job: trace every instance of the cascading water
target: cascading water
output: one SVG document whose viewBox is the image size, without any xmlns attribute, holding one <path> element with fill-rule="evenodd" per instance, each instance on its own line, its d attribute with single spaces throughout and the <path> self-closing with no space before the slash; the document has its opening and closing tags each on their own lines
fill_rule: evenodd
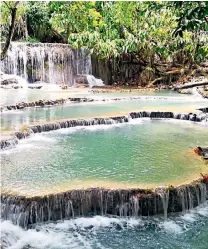
<svg viewBox="0 0 208 249">
<path fill-rule="evenodd" d="M 168 207 L 169 201 L 169 190 L 166 188 L 161 188 L 157 190 L 158 193 L 161 199 L 164 212 L 164 219 L 167 220 Z"/>
<path fill-rule="evenodd" d="M 16 138 L 20 139 L 28 137 L 31 133 L 37 133 L 46 132 L 59 129 L 72 127 L 83 126 L 106 125 L 110 125 L 122 123 L 128 123 L 132 121 L 134 119 L 142 118 L 159 119 L 177 119 L 188 120 L 196 122 L 201 122 L 205 121 L 205 116 L 201 116 L 194 114 L 184 114 L 169 112 L 142 111 L 138 112 L 132 112 L 127 116 L 118 116 L 106 118 L 100 118 L 82 119 L 68 120 L 52 123 L 43 124 L 30 126 L 30 130 L 25 132 L 16 132 L 15 135 L 15 140 L 16 142 Z M 1 149 L 5 149 L 10 148 L 11 141 L 6 139 L 7 140 L 1 140 L 0 143 Z M 207 151 L 204 155 L 206 156 Z M 18 143 L 17 141 L 16 144 Z"/>
<path fill-rule="evenodd" d="M 181 200 L 182 208 L 182 212 L 185 213 L 186 211 L 187 210 L 188 210 L 192 208 L 193 208 L 193 204 L 192 195 L 190 191 L 186 191 L 188 190 L 185 188 L 180 189 L 178 190 L 178 194 Z"/>
<path fill-rule="evenodd" d="M 41 222 L 72 218 L 79 216 L 104 215 L 114 215 L 122 217 L 136 217 L 140 215 L 146 216 L 159 214 L 163 213 L 166 221 L 168 212 L 176 212 L 185 211 L 198 205 L 198 203 L 205 203 L 207 196 L 207 184 L 199 183 L 192 183 L 189 185 L 177 188 L 167 189 L 156 189 L 156 191 L 137 189 L 119 189 L 115 190 L 99 189 L 73 190 L 68 192 L 40 197 L 36 197 L 28 198 L 19 196 L 16 197 L 4 195 L 1 196 L 1 204 L 2 202 L 1 215 L 2 219 L 10 220 L 14 223 L 26 228 L 31 224 Z M 191 195 L 191 202 L 187 205 L 187 199 L 188 201 Z"/>
<path fill-rule="evenodd" d="M 18 75 L 22 77 L 30 82 L 34 82 L 39 81 L 56 84 L 63 84 L 71 86 L 74 84 L 74 76 L 78 74 L 91 74 L 91 60 L 90 56 L 87 51 L 83 48 L 76 50 L 72 49 L 69 45 L 64 44 L 34 43 L 20 43 L 12 42 L 6 58 L 1 62 L 1 68 L 5 73 L 10 74 Z"/>
<path fill-rule="evenodd" d="M 90 88 L 92 88 L 94 86 L 103 86 L 104 85 L 102 80 L 100 79 L 95 78 L 93 75 L 86 75 L 87 80 Z"/>
</svg>

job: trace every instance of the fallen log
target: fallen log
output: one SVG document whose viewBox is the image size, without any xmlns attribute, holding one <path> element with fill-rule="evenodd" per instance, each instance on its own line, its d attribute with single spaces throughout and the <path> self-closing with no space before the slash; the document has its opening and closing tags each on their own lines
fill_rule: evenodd
<svg viewBox="0 0 208 249">
<path fill-rule="evenodd" d="M 206 81 L 195 82 L 187 84 L 180 86 L 176 86 L 176 90 L 185 89 L 196 87 L 200 86 L 204 86 L 208 85 L 208 80 Z"/>
</svg>

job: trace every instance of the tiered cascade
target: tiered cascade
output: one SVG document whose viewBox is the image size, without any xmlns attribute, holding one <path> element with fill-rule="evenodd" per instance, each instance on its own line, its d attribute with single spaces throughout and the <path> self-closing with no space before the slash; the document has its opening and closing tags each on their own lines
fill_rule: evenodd
<svg viewBox="0 0 208 249">
<path fill-rule="evenodd" d="M 162 119 L 172 119 L 187 120 L 197 122 L 207 122 L 206 114 L 195 114 L 191 113 L 185 114 L 171 112 L 143 111 L 138 112 L 132 112 L 127 116 L 118 116 L 106 118 L 101 118 L 81 119 L 67 120 L 51 123 L 36 125 L 30 126 L 28 130 L 24 132 L 15 132 L 14 139 L 2 140 L 0 142 L 1 149 L 5 149 L 13 147 L 18 143 L 18 139 L 22 139 L 27 137 L 33 133 L 38 133 L 56 130 L 64 128 L 75 127 L 80 126 L 103 125 L 110 125 L 122 123 L 128 123 L 130 120 L 138 118 Z"/>
<path fill-rule="evenodd" d="M 51 194 L 46 196 L 40 197 L 39 196 L 30 198 L 18 196 L 1 195 L 2 209 L 1 217 L 4 219 L 11 220 L 14 223 L 26 228 L 31 224 L 39 222 L 54 221 L 58 220 L 83 216 L 100 215 L 114 215 L 122 217 L 130 216 L 131 217 L 155 215 L 160 214 L 164 214 L 166 219 L 168 213 L 185 211 L 197 206 L 205 202 L 207 198 L 208 190 L 208 184 L 197 182 L 193 182 L 193 183 L 175 188 L 174 187 L 161 189 L 155 191 L 142 189 L 105 189 L 97 188 L 82 190 L 73 190 L 58 194 Z"/>
</svg>

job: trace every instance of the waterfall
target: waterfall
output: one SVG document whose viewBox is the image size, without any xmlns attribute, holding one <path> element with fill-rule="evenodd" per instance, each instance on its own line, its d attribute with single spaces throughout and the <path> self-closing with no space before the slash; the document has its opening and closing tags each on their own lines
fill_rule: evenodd
<svg viewBox="0 0 208 249">
<path fill-rule="evenodd" d="M 140 199 L 140 195 L 136 195 L 138 196 L 134 196 L 130 199 L 132 207 L 132 214 L 130 214 L 134 217 L 137 217 L 139 213 L 140 206 L 139 205 Z"/>
<path fill-rule="evenodd" d="M 159 188 L 156 190 L 161 199 L 164 212 L 164 219 L 167 220 L 168 207 L 169 203 L 169 190 L 166 188 L 162 188 L 164 187 L 160 188 Z"/>
<path fill-rule="evenodd" d="M 124 217 L 133 217 L 141 215 L 144 216 L 163 214 L 166 220 L 168 212 L 184 212 L 187 210 L 205 202 L 207 198 L 208 183 L 204 184 L 197 181 L 187 185 L 169 189 L 165 188 L 161 189 L 157 189 L 154 191 L 146 189 L 104 189 L 96 188 L 81 190 L 72 190 L 64 193 L 52 194 L 45 196 L 30 197 L 30 198 L 22 196 L 9 196 L 6 194 L 1 194 L 1 215 L 2 219 L 11 220 L 15 224 L 19 225 L 26 228 L 31 224 L 39 222 L 56 221 L 62 219 L 67 219 L 83 216 L 85 217 L 95 215 L 114 215 Z"/>
<path fill-rule="evenodd" d="M 56 84 L 65 84 L 71 86 L 74 84 L 74 79 L 75 75 L 80 74 L 91 74 L 91 58 L 88 52 L 84 48 L 77 50 L 72 49 L 69 45 L 63 44 L 37 43 L 22 43 L 12 42 L 8 51 L 7 56 L 1 63 L 1 68 L 5 73 L 10 74 L 18 75 L 22 77 L 30 82 L 34 82 L 39 81 Z"/>
<path fill-rule="evenodd" d="M 86 75 L 86 76 L 88 83 L 89 87 L 92 88 L 94 86 L 104 86 L 103 81 L 100 79 L 95 78 L 93 75 Z"/>
<path fill-rule="evenodd" d="M 0 146 L 1 150 L 10 149 L 15 147 L 18 143 L 18 138 L 16 137 L 12 138 L 10 138 L 5 140 L 1 140 L 0 142 Z"/>
<path fill-rule="evenodd" d="M 199 185 L 200 191 L 200 204 L 202 204 L 206 201 L 207 197 L 207 192 L 206 185 L 205 184 L 201 184 Z"/>
<path fill-rule="evenodd" d="M 181 210 L 184 214 L 187 210 L 191 210 L 194 207 L 203 204 L 207 199 L 207 184 L 201 183 L 196 184 L 198 185 L 188 185 L 183 187 L 179 187 L 177 190 L 177 195 L 179 199 L 178 202 L 180 202 L 181 208 Z"/>
<path fill-rule="evenodd" d="M 178 190 L 178 194 L 181 200 L 182 212 L 185 213 L 186 211 L 187 210 L 188 210 L 193 207 L 192 203 L 191 194 L 189 190 L 186 189 L 188 188 L 179 188 Z M 191 204 L 190 206 L 190 202 L 191 200 Z"/>
</svg>

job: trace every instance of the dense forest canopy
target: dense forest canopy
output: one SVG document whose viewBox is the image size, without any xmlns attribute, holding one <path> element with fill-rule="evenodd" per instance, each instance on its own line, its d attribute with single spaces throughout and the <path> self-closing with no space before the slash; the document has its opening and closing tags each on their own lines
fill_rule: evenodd
<svg viewBox="0 0 208 249">
<path fill-rule="evenodd" d="M 192 2 L 162 2 L 158 1 L 154 2 L 122 1 L 111 2 L 93 1 L 68 1 L 22 2 L 20 1 L 17 8 L 16 18 L 14 28 L 13 40 L 17 40 L 33 42 L 56 42 L 67 43 L 71 45 L 75 48 L 88 47 L 92 53 L 103 59 L 109 59 L 119 57 L 125 54 L 131 55 L 138 59 L 140 64 L 144 64 L 146 68 L 153 69 L 158 62 L 163 63 L 172 63 L 172 65 L 187 65 L 191 68 L 208 59 L 208 2 L 204 1 Z M 2 40 L 6 40 L 11 26 L 11 12 L 8 6 L 15 2 L 2 2 L 1 10 L 2 12 L 1 18 Z"/>
</svg>

